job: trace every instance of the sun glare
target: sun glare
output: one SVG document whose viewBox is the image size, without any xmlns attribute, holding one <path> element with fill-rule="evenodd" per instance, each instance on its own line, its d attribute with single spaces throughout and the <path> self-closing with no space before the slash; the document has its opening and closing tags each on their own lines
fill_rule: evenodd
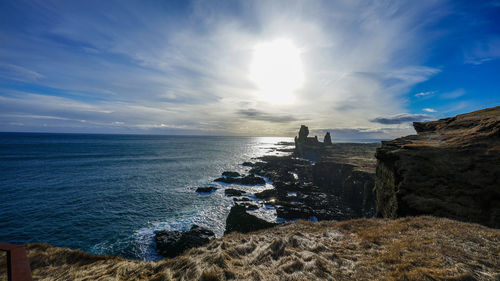
<svg viewBox="0 0 500 281">
<path fill-rule="evenodd" d="M 271 42 L 261 43 L 255 46 L 252 61 L 250 68 L 250 77 L 255 82 L 259 89 L 259 95 L 261 99 L 271 103 L 280 104 L 289 104 L 293 102 L 294 97 L 293 93 L 303 85 L 304 77 L 300 55 L 300 51 L 290 40 L 284 39 L 278 39 Z"/>
</svg>

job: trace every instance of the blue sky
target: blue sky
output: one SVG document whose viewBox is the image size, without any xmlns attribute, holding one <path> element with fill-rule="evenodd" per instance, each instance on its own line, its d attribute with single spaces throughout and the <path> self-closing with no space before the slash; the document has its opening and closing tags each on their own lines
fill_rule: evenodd
<svg viewBox="0 0 500 281">
<path fill-rule="evenodd" d="M 302 123 L 308 125 L 314 133 L 333 132 L 333 138 L 391 138 L 414 133 L 410 122 L 442 118 L 500 104 L 500 1 L 147 1 L 6 1 L 0 0 L 0 131 L 19 132 L 119 133 L 282 136 L 293 136 Z M 261 85 L 249 75 L 256 48 L 277 40 L 286 40 L 298 49 L 303 81 L 292 93 L 293 103 L 276 103 L 263 99 Z"/>
</svg>

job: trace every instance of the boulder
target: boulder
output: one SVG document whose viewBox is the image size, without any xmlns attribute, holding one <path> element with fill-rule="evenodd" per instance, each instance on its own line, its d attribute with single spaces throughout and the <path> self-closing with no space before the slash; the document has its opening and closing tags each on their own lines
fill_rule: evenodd
<svg viewBox="0 0 500 281">
<path fill-rule="evenodd" d="M 201 193 L 209 193 L 214 191 L 218 189 L 217 188 L 212 186 L 209 186 L 205 187 L 198 187 L 196 190 L 196 192 Z"/>
<path fill-rule="evenodd" d="M 247 185 L 261 185 L 266 183 L 266 182 L 262 177 L 258 177 L 254 175 L 250 175 L 243 177 L 239 182 L 240 184 Z"/>
<path fill-rule="evenodd" d="M 500 107 L 496 107 L 429 122 L 414 122 L 414 128 L 418 134 L 383 142 L 381 147 L 376 152 L 377 163 L 375 188 L 377 201 L 376 210 L 378 216 L 392 218 L 405 216 L 430 215 L 446 217 L 459 220 L 479 223 L 492 227 L 500 228 Z"/>
<path fill-rule="evenodd" d="M 263 178 L 255 176 L 256 175 L 248 175 L 244 177 L 221 177 L 214 180 L 216 182 L 221 182 L 231 184 L 253 185 L 256 185 L 265 184 L 266 182 Z"/>
<path fill-rule="evenodd" d="M 226 220 L 226 228 L 225 232 L 226 234 L 234 231 L 242 233 L 246 233 L 268 228 L 269 228 L 274 226 L 278 224 L 269 222 L 247 213 L 245 206 L 236 205 L 231 208 L 229 215 Z"/>
<path fill-rule="evenodd" d="M 236 205 L 243 206 L 244 206 L 246 210 L 256 210 L 260 207 L 258 205 L 250 203 L 239 203 Z"/>
<path fill-rule="evenodd" d="M 186 250 L 192 248 L 201 246 L 207 243 L 216 236 L 211 230 L 209 230 L 196 225 L 193 225 L 189 231 L 158 231 L 155 235 L 156 248 L 162 256 L 172 258 L 181 254 Z"/>
<path fill-rule="evenodd" d="M 219 177 L 214 180 L 214 182 L 220 182 L 229 184 L 236 183 L 240 180 L 238 178 L 224 177 Z"/>
<path fill-rule="evenodd" d="M 255 196 L 260 199 L 269 199 L 276 198 L 278 195 L 278 193 L 276 189 L 268 189 L 261 192 L 255 193 Z"/>
<path fill-rule="evenodd" d="M 225 195 L 228 196 L 240 196 L 244 193 L 246 192 L 240 190 L 234 189 L 229 188 L 231 189 L 226 189 L 225 191 Z"/>
<path fill-rule="evenodd" d="M 233 178 L 242 176 L 237 172 L 229 171 L 224 171 L 222 174 L 223 177 L 228 177 Z"/>
</svg>

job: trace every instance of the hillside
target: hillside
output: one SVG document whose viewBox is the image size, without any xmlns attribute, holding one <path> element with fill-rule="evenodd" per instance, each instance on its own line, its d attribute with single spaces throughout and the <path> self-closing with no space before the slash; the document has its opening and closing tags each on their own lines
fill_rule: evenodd
<svg viewBox="0 0 500 281">
<path fill-rule="evenodd" d="M 110 256 L 95 256 L 79 251 L 53 247 L 43 244 L 27 244 L 28 253 L 34 278 L 38 280 L 498 280 L 500 276 L 500 230 L 492 229 L 476 224 L 464 223 L 442 218 L 423 217 L 392 219 L 362 219 L 340 222 L 326 221 L 317 223 L 302 221 L 283 224 L 273 228 L 249 234 L 232 233 L 214 240 L 202 247 L 190 250 L 178 257 L 155 262 L 134 261 Z"/>
</svg>

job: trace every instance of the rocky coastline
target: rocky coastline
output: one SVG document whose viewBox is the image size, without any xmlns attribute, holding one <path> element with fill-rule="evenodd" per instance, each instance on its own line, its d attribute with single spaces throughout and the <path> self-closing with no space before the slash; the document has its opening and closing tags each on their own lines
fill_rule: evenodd
<svg viewBox="0 0 500 281">
<path fill-rule="evenodd" d="M 112 256 L 91 255 L 80 251 L 52 247 L 44 244 L 26 244 L 33 276 L 39 280 L 63 279 L 68 280 L 120 279 L 126 280 L 428 280 L 500 280 L 500 274 L 500 140 L 500 106 L 436 121 L 414 124 L 417 134 L 378 144 L 343 144 L 331 143 L 331 135 L 327 134 L 322 142 L 308 136 L 308 128 L 302 125 L 290 156 L 264 156 L 241 164 L 249 169 L 246 175 L 229 171 L 223 173 L 217 182 L 223 182 L 224 194 L 233 199 L 234 204 L 227 218 L 225 235 L 216 239 L 212 231 L 196 226 L 187 231 L 159 231 L 155 238 L 158 249 L 167 259 L 155 262 L 134 261 Z M 256 200 L 274 207 L 279 218 L 293 221 L 278 224 L 261 219 L 251 214 L 251 210 L 260 207 L 252 202 Z M 252 194 L 245 189 L 245 185 L 258 185 L 267 179 L 273 183 L 273 188 Z M 202 196 L 209 196 L 217 187 L 204 186 L 195 190 Z"/>
<path fill-rule="evenodd" d="M 333 144 L 330 133 L 326 133 L 323 142 L 319 142 L 317 137 L 308 137 L 309 131 L 307 127 L 302 125 L 294 143 L 285 143 L 294 146 L 294 150 L 286 150 L 291 155 L 281 156 L 263 156 L 240 164 L 250 168 L 247 175 L 232 171 L 225 171 L 214 182 L 224 183 L 224 195 L 230 197 L 234 197 L 234 205 L 231 209 L 226 221 L 226 234 L 235 231 L 245 233 L 275 226 L 275 222 L 269 222 L 255 216 L 247 211 L 253 211 L 265 206 L 275 208 L 278 219 L 282 221 L 288 221 L 302 219 L 315 221 L 332 220 L 345 220 L 366 217 L 373 217 L 375 213 L 375 197 L 373 191 L 375 180 L 374 154 L 378 144 L 374 143 L 364 144 L 347 143 Z M 190 230 L 183 233 L 176 231 L 156 233 L 155 237 L 156 241 L 163 241 L 169 237 L 177 244 L 188 245 L 184 250 L 197 246 L 187 241 L 182 241 L 190 238 Z M 250 185 L 261 185 L 266 183 L 267 178 L 274 188 L 255 193 L 248 192 L 244 187 Z M 167 251 L 166 243 L 157 243 L 156 247 L 163 256 L 170 257 L 178 255 L 180 251 L 176 251 L 173 255 Z M 210 193 L 218 188 L 211 186 L 197 187 L 196 192 L 203 193 Z M 238 184 L 239 188 L 233 188 L 232 184 Z M 206 243 L 209 240 L 197 239 Z"/>
<path fill-rule="evenodd" d="M 414 127 L 418 134 L 376 144 L 332 143 L 330 133 L 326 133 L 323 142 L 319 142 L 317 136 L 309 138 L 309 128 L 302 125 L 294 142 L 294 148 L 288 156 L 264 156 L 240 164 L 250 168 L 247 175 L 225 170 L 215 181 L 227 184 L 224 191 L 226 196 L 234 197 L 234 203 L 226 222 L 226 234 L 235 231 L 245 233 L 264 229 L 277 225 L 259 218 L 247 212 L 258 209 L 262 205 L 274 207 L 278 218 L 284 221 L 301 219 L 314 221 L 333 220 L 340 221 L 359 218 L 381 217 L 392 218 L 420 215 L 430 215 L 477 223 L 496 228 L 500 226 L 500 107 L 487 109 L 431 122 L 415 122 Z M 266 183 L 266 178 L 271 182 L 274 188 L 251 194 L 244 189 L 244 185 L 258 185 Z M 212 191 L 216 187 L 204 187 L 196 191 Z M 241 185 L 240 189 L 231 188 L 232 183 Z M 264 204 L 254 204 L 255 199 Z"/>
</svg>

